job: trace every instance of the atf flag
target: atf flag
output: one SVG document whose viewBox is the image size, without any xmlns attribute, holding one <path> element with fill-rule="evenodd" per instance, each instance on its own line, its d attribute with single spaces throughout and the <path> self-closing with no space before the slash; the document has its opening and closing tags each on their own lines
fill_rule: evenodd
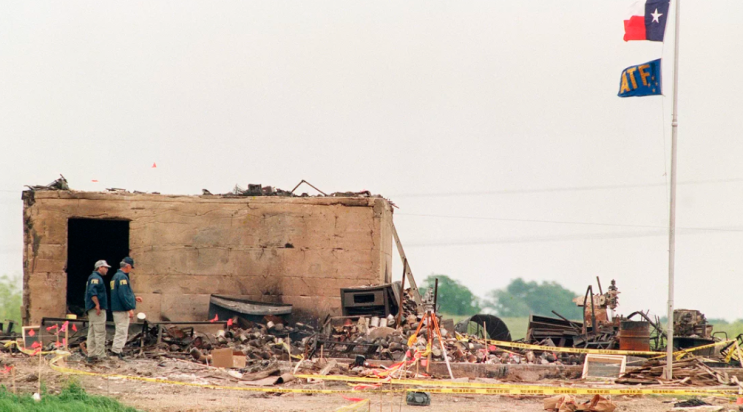
<svg viewBox="0 0 743 412">
<path fill-rule="evenodd" d="M 649 62 L 638 65 L 628 67 L 622 73 L 620 81 L 620 89 L 618 95 L 620 97 L 645 96 L 654 95 L 661 95 L 661 59 L 657 59 Z"/>
</svg>

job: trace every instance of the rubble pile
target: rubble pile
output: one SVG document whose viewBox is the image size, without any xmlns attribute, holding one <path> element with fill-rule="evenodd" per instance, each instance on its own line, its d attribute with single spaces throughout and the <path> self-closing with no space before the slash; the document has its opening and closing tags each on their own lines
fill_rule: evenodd
<svg viewBox="0 0 743 412">
<path fill-rule="evenodd" d="M 444 361 L 444 356 L 441 341 L 451 362 L 501 364 L 581 364 L 583 359 L 579 356 L 569 355 L 561 359 L 555 354 L 548 352 L 537 354 L 531 351 L 517 352 L 500 348 L 488 342 L 484 336 L 455 332 L 453 322 L 448 322 L 448 328 L 441 317 L 437 317 L 441 339 L 438 333 L 427 325 L 412 296 L 409 288 L 405 292 L 406 297 L 403 301 L 403 315 L 398 326 L 396 317 L 390 314 L 386 319 L 373 316 L 359 316 L 332 318 L 327 321 L 323 327 L 323 332 L 307 339 L 306 344 L 309 359 L 321 352 L 330 357 L 353 357 L 360 355 L 368 359 L 374 359 L 400 361 L 414 358 L 416 354 L 423 354 L 435 361 Z M 429 333 L 433 333 L 430 348 L 428 341 Z"/>
<path fill-rule="evenodd" d="M 498 364 L 515 364 L 520 363 L 539 364 L 564 363 L 556 355 L 548 352 L 537 354 L 531 351 L 515 352 L 497 347 L 483 337 L 454 331 L 453 322 L 443 322 L 439 316 L 440 334 L 428 325 L 408 290 L 404 291 L 408 298 L 403 301 L 403 315 L 399 320 L 394 314 L 386 317 L 366 316 L 351 316 L 328 318 L 319 329 L 301 322 L 290 324 L 278 316 L 265 316 L 261 322 L 252 322 L 238 317 L 228 320 L 225 328 L 214 333 L 198 333 L 191 327 L 183 327 L 175 325 L 145 325 L 140 333 L 130 335 L 125 351 L 126 355 L 153 358 L 166 357 L 207 364 L 213 363 L 212 353 L 216 350 L 229 348 L 246 358 L 246 368 L 266 369 L 275 362 L 319 358 L 354 358 L 361 356 L 365 359 L 400 361 L 423 357 L 436 361 L 444 361 L 443 345 L 450 362 L 459 362 Z M 433 334 L 429 345 L 429 333 Z M 579 357 L 575 357 L 576 363 L 580 362 Z"/>
<path fill-rule="evenodd" d="M 277 362 L 301 358 L 304 351 L 303 339 L 316 333 L 313 327 L 298 322 L 291 326 L 287 325 L 281 318 L 274 316 L 266 316 L 265 323 L 250 322 L 242 319 L 229 319 L 226 328 L 211 334 L 195 332 L 193 327 L 165 326 L 144 326 L 143 331 L 130 337 L 124 351 L 126 355 L 153 358 L 165 357 L 191 361 L 209 365 L 213 362 L 212 354 L 216 350 L 229 348 L 245 357 L 245 367 L 241 368 L 249 372 L 268 369 Z"/>
<path fill-rule="evenodd" d="M 735 385 L 741 385 L 735 376 L 730 376 L 725 372 L 718 372 L 709 367 L 699 357 L 693 357 L 673 362 L 673 383 L 698 386 Z M 667 380 L 662 378 L 667 363 L 656 359 L 652 359 L 645 362 L 641 367 L 628 372 L 615 381 L 622 384 L 652 384 L 671 383 Z"/>
<path fill-rule="evenodd" d="M 325 353 L 335 357 L 349 357 L 349 355 L 363 355 L 369 358 L 400 361 L 405 358 L 410 359 L 414 353 L 428 353 L 428 334 L 433 332 L 424 323 L 416 336 L 415 332 L 423 320 L 420 315 L 408 315 L 400 327 L 380 326 L 371 326 L 373 318 L 361 317 L 355 322 L 346 321 L 343 325 L 331 327 L 331 339 L 310 338 L 309 343 L 312 348 L 323 345 Z M 463 334 L 440 327 L 442 339 L 434 332 L 430 351 L 433 361 L 444 361 L 444 355 L 440 341 L 442 342 L 450 361 L 455 362 L 498 364 L 562 364 L 566 363 L 555 354 L 547 351 L 537 355 L 532 351 L 524 351 L 520 353 L 498 347 L 490 343 L 486 339 L 473 335 Z M 580 356 L 572 355 L 566 358 L 570 364 L 578 364 L 582 361 Z"/>
</svg>

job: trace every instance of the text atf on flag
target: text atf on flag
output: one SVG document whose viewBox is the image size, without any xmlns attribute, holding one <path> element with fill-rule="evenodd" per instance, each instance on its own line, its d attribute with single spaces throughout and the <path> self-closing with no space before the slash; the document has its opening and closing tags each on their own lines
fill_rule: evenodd
<svg viewBox="0 0 743 412">
<path fill-rule="evenodd" d="M 670 0 L 642 0 L 634 2 L 631 7 L 629 19 L 623 21 L 625 30 L 624 41 L 636 40 L 663 41 L 668 14 Z"/>
<path fill-rule="evenodd" d="M 620 81 L 620 89 L 618 95 L 620 97 L 645 96 L 662 94 L 661 89 L 661 59 L 657 59 L 649 62 L 638 65 L 628 67 L 622 73 Z"/>
</svg>

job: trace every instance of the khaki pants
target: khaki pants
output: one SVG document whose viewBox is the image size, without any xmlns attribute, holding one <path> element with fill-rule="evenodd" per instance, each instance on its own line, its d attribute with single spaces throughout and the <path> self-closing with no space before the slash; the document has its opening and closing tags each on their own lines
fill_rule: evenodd
<svg viewBox="0 0 743 412">
<path fill-rule="evenodd" d="M 115 334 L 113 342 L 111 351 L 118 354 L 122 352 L 127 340 L 130 320 L 128 312 L 122 311 L 116 311 L 118 312 L 113 312 L 113 316 L 115 325 Z"/>
<path fill-rule="evenodd" d="M 88 318 L 89 322 L 88 329 L 87 344 L 88 356 L 90 357 L 105 358 L 106 333 L 106 311 L 102 309 L 100 315 L 97 315 L 95 309 L 88 310 Z"/>
</svg>

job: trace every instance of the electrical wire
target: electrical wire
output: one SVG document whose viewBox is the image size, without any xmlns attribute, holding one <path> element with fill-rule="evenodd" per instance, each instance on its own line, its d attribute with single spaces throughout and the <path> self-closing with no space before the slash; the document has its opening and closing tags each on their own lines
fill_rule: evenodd
<svg viewBox="0 0 743 412">
<path fill-rule="evenodd" d="M 660 236 L 667 237 L 667 230 L 657 230 L 653 231 L 616 233 L 575 234 L 569 235 L 539 236 L 492 239 L 477 239 L 454 241 L 430 242 L 414 242 L 406 243 L 405 248 L 426 247 L 474 246 L 486 245 L 507 244 L 542 243 L 593 240 L 602 240 L 625 239 L 651 237 Z M 697 231 L 689 231 L 679 230 L 678 232 L 690 235 L 702 234 L 705 232 Z"/>
<path fill-rule="evenodd" d="M 400 213 L 395 213 L 395 215 L 422 217 L 457 219 L 480 220 L 486 220 L 510 222 L 538 223 L 561 224 L 576 225 L 599 226 L 619 227 L 638 228 L 648 228 L 667 229 L 667 226 L 653 225 L 620 224 L 587 222 L 551 220 L 527 219 L 518 219 L 493 217 L 471 216 L 443 215 L 420 214 Z M 679 229 L 690 231 L 710 231 L 733 232 L 743 232 L 743 228 L 688 227 L 679 227 Z"/>
<path fill-rule="evenodd" d="M 481 196 L 492 195 L 526 194 L 577 191 L 586 191 L 641 188 L 666 187 L 669 183 L 663 182 L 661 183 L 629 184 L 605 185 L 581 186 L 528 189 L 507 189 L 495 190 L 473 191 L 430 193 L 403 193 L 387 196 L 391 198 L 430 197 Z M 676 183 L 679 185 L 695 185 L 725 183 L 743 183 L 743 178 L 729 178 L 727 179 L 714 179 L 680 182 Z"/>
</svg>

